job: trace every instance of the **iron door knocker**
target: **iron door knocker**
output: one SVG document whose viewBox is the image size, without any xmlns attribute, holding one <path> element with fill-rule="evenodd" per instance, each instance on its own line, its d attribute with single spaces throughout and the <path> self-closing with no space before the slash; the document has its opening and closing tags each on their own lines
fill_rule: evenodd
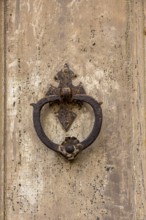
<svg viewBox="0 0 146 220">
<path fill-rule="evenodd" d="M 95 99 L 87 95 L 86 94 L 84 89 L 81 83 L 77 86 L 72 85 L 72 79 L 76 77 L 76 75 L 69 68 L 67 64 L 65 64 L 63 69 L 55 76 L 55 80 L 59 80 L 59 85 L 57 88 L 51 85 L 47 93 L 45 98 L 43 98 L 36 103 L 32 103 L 33 109 L 33 119 L 34 127 L 38 136 L 43 143 L 49 148 L 61 154 L 69 160 L 73 160 L 79 152 L 83 150 L 93 143 L 99 134 L 101 128 L 102 122 L 102 114 L 101 103 L 96 101 Z M 67 105 L 76 103 L 82 106 L 83 102 L 88 103 L 92 108 L 94 112 L 95 119 L 92 131 L 86 139 L 80 142 L 77 138 L 73 137 L 66 137 L 64 141 L 60 145 L 53 142 L 47 137 L 42 127 L 40 117 L 41 111 L 44 105 L 48 103 L 51 104 L 56 103 L 60 103 L 60 109 L 58 113 L 58 118 L 64 129 L 68 131 L 71 125 L 76 118 L 76 114 L 68 109 Z"/>
</svg>

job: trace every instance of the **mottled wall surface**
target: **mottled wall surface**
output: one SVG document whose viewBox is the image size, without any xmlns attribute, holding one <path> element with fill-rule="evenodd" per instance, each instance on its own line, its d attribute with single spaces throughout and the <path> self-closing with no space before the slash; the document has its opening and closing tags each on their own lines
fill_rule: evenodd
<svg viewBox="0 0 146 220">
<path fill-rule="evenodd" d="M 144 177 L 146 165 L 145 148 L 145 137 L 144 70 L 144 1 L 127 0 L 27 0 L 6 0 L 5 5 L 5 67 L 3 75 L 5 79 L 5 117 L 4 166 L 5 172 L 4 185 L 4 214 L 5 220 L 97 220 L 146 220 L 146 196 L 145 191 L 146 181 Z M 77 85 L 81 80 L 87 93 L 103 103 L 103 124 L 101 132 L 97 140 L 87 149 L 78 156 L 74 162 L 70 163 L 60 156 L 43 145 L 37 136 L 33 128 L 31 103 L 37 101 L 44 96 L 50 84 L 58 85 L 53 79 L 57 72 L 63 67 L 64 63 L 68 63 L 72 70 L 79 76 L 73 83 Z M 79 140 L 83 140 L 91 130 L 94 120 L 91 109 L 85 104 L 81 110 L 76 109 L 78 116 L 69 131 L 65 134 L 54 113 L 54 108 L 42 119 L 46 133 L 56 142 L 61 143 L 66 135 L 76 136 Z"/>
</svg>

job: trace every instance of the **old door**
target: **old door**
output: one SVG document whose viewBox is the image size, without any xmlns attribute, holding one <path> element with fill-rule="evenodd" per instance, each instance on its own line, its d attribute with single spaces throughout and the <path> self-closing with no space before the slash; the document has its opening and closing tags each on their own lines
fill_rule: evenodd
<svg viewBox="0 0 146 220">
<path fill-rule="evenodd" d="M 140 220 L 146 220 L 146 177 L 145 172 L 146 168 L 145 127 L 145 57 L 145 34 L 144 0 L 36 0 L 0 0 L 0 19 L 0 34 L 1 47 L 0 60 L 1 78 L 0 82 L 1 86 L 0 123 L 1 128 L 0 179 L 1 190 L 0 215 L 0 220 Z M 74 81 L 74 86 L 82 82 L 87 94 L 102 102 L 103 120 L 102 128 L 99 137 L 90 147 L 85 150 L 72 162 L 67 161 L 61 156 L 46 147 L 37 136 L 33 126 L 32 114 L 33 110 L 29 103 L 36 102 L 45 96 L 50 84 L 57 86 L 54 77 L 66 62 L 78 77 Z M 49 109 L 44 109 L 43 124 L 46 133 L 54 141 L 58 143 L 62 142 L 65 136 L 75 136 L 82 141 L 91 131 L 94 121 L 94 117 L 90 108 L 84 104 L 81 109 L 75 108 L 77 117 L 67 133 L 63 130 L 55 114 L 56 106 Z"/>
</svg>

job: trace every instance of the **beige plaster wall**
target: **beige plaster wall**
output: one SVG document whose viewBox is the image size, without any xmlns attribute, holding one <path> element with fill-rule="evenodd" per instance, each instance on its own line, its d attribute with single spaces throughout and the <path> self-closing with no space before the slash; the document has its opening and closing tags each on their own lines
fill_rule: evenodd
<svg viewBox="0 0 146 220">
<path fill-rule="evenodd" d="M 5 31 L 4 39 L 5 51 L 4 77 L 5 81 L 5 97 L 4 148 L 5 156 L 1 156 L 4 169 L 4 197 L 2 211 L 5 220 L 84 220 L 146 220 L 145 168 L 145 119 L 144 64 L 144 1 L 128 0 L 52 0 L 6 0 L 5 5 L 5 22 L 1 24 Z M 34 130 L 32 120 L 32 108 L 29 103 L 35 102 L 44 96 L 50 83 L 56 85 L 53 78 L 66 62 L 78 76 L 74 83 L 82 82 L 87 93 L 103 103 L 103 124 L 101 132 L 97 140 L 87 149 L 78 156 L 74 162 L 70 163 L 54 152 L 50 150 L 40 142 Z M 78 117 L 67 134 L 63 131 L 54 114 L 55 109 L 51 110 L 43 121 L 46 133 L 55 141 L 61 143 L 66 135 L 73 135 L 81 140 L 87 136 L 92 126 L 94 118 L 90 109 L 85 105 L 81 110 L 76 110 Z M 1 11 L 3 19 L 3 7 Z"/>
</svg>

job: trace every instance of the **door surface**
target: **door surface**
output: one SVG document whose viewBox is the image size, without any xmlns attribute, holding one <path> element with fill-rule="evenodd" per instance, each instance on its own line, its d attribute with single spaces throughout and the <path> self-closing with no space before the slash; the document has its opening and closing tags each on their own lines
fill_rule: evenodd
<svg viewBox="0 0 146 220">
<path fill-rule="evenodd" d="M 146 220 L 146 148 L 145 125 L 145 25 L 145 0 L 26 0 L 1 0 L 0 19 L 0 39 L 1 43 L 0 62 L 1 75 L 0 114 L 1 125 L 0 180 L 1 189 L 0 210 L 0 219 L 5 220 L 140 220 Z M 66 62 L 78 77 L 73 81 L 74 85 L 82 82 L 87 94 L 102 102 L 103 122 L 100 134 L 96 141 L 72 162 L 67 161 L 61 156 L 47 148 L 38 138 L 33 127 L 32 114 L 33 109 L 30 103 L 36 102 L 45 96 L 50 84 L 57 86 L 54 77 Z M 78 116 L 67 133 L 62 128 L 55 114 L 57 107 L 55 106 L 50 109 L 44 108 L 42 119 L 45 132 L 54 142 L 61 143 L 66 136 L 75 136 L 82 141 L 92 129 L 94 118 L 92 111 L 87 104 L 80 109 L 74 108 Z"/>
</svg>

